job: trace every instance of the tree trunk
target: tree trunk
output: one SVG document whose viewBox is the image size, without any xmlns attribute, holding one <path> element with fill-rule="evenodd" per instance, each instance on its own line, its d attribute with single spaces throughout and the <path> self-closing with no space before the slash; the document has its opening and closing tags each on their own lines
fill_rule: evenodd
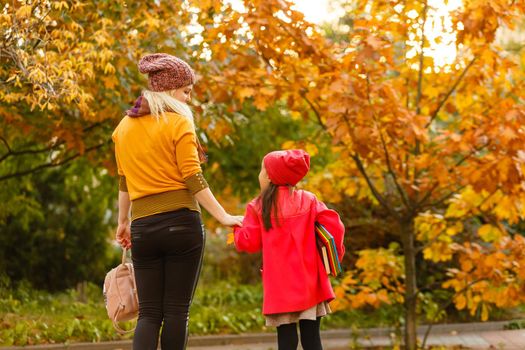
<svg viewBox="0 0 525 350">
<path fill-rule="evenodd" d="M 77 291 L 77 301 L 82 303 L 86 303 L 87 301 L 87 283 L 88 282 L 85 281 L 77 283 L 76 289 Z"/>
<path fill-rule="evenodd" d="M 406 282 L 405 301 L 404 307 L 405 309 L 405 350 L 417 350 L 417 336 L 416 329 L 417 325 L 416 314 L 417 291 L 416 272 L 416 251 L 414 244 L 413 219 L 401 225 L 401 234 L 403 246 L 405 269 L 405 278 Z"/>
</svg>

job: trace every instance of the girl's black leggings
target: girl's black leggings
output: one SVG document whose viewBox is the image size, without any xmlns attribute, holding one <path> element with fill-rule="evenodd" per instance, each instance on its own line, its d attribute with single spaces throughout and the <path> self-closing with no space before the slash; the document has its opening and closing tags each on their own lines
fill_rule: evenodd
<svg viewBox="0 0 525 350">
<path fill-rule="evenodd" d="M 315 320 L 299 320 L 300 337 L 303 350 L 322 350 L 322 347 L 320 333 L 320 319 L 319 317 Z M 293 323 L 289 324 L 285 324 L 277 327 L 278 343 L 278 350 L 296 350 L 298 345 L 297 323 Z"/>
<path fill-rule="evenodd" d="M 154 215 L 134 220 L 131 225 L 132 254 L 139 302 L 139 315 L 133 341 L 133 350 L 157 350 L 159 334 L 162 325 L 161 344 L 161 350 L 182 350 L 186 348 L 189 311 L 201 267 L 205 236 L 199 213 L 185 209 L 175 211 Z"/>
</svg>

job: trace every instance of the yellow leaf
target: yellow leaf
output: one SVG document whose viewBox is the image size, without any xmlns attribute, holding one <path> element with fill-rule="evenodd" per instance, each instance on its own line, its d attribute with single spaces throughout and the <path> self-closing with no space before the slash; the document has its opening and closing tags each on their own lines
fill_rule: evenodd
<svg viewBox="0 0 525 350">
<path fill-rule="evenodd" d="M 487 321 L 489 316 L 489 312 L 488 307 L 486 304 L 482 304 L 481 309 L 482 310 L 481 315 L 481 320 L 483 321 Z"/>
<path fill-rule="evenodd" d="M 487 224 L 481 226 L 478 230 L 478 234 L 484 241 L 489 242 L 497 241 L 501 238 L 502 234 L 500 230 L 497 227 Z"/>
<path fill-rule="evenodd" d="M 252 97 L 255 93 L 255 91 L 253 88 L 247 87 L 242 87 L 237 90 L 237 94 L 240 100 L 242 101 L 246 98 L 248 97 Z"/>
<path fill-rule="evenodd" d="M 314 155 L 318 154 L 318 149 L 316 145 L 311 143 L 308 143 L 305 146 L 305 150 L 312 156 L 316 156 Z"/>
<path fill-rule="evenodd" d="M 302 118 L 302 114 L 300 112 L 296 111 L 290 111 L 290 115 L 293 120 L 298 120 Z"/>
<path fill-rule="evenodd" d="M 112 64 L 108 62 L 105 66 L 104 69 L 104 74 L 111 74 L 115 73 L 115 69 L 113 65 Z"/>
<path fill-rule="evenodd" d="M 232 232 L 233 233 L 228 233 L 227 236 L 227 245 L 230 245 L 234 243 L 234 233 Z"/>
<path fill-rule="evenodd" d="M 268 97 L 261 94 L 257 94 L 254 101 L 254 106 L 258 109 L 262 111 L 263 111 L 267 108 L 269 103 L 268 98 Z"/>
<path fill-rule="evenodd" d="M 281 148 L 285 150 L 294 149 L 296 148 L 296 143 L 293 141 L 292 141 L 288 140 L 290 141 L 285 141 L 281 146 Z"/>
<path fill-rule="evenodd" d="M 107 77 L 102 79 L 104 83 L 105 88 L 109 89 L 113 89 L 117 84 L 118 81 L 117 80 L 115 77 L 111 76 L 112 77 Z"/>
<path fill-rule="evenodd" d="M 455 301 L 456 307 L 459 310 L 461 310 L 465 308 L 466 304 L 466 299 L 464 295 L 461 294 L 457 296 Z"/>
<path fill-rule="evenodd" d="M 32 7 L 29 5 L 23 5 L 25 6 L 21 6 L 16 12 L 16 16 L 21 18 L 25 18 L 30 16 L 32 12 Z"/>
</svg>

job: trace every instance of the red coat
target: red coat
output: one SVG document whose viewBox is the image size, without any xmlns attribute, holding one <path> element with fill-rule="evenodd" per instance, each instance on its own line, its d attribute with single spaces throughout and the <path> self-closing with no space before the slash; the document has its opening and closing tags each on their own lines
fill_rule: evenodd
<svg viewBox="0 0 525 350">
<path fill-rule="evenodd" d="M 248 204 L 242 228 L 235 227 L 235 243 L 237 250 L 252 253 L 262 250 L 263 264 L 262 278 L 264 291 L 263 314 L 303 311 L 323 301 L 331 301 L 335 296 L 321 259 L 317 250 L 314 229 L 314 225 L 316 221 L 324 225 L 333 236 L 341 260 L 345 251 L 343 243 L 344 227 L 337 213 L 329 209 L 311 193 L 303 190 L 291 190 L 285 186 L 281 186 L 278 193 L 279 221 L 280 226 L 275 225 L 275 218 L 272 218 L 272 227 L 269 231 L 265 231 L 262 220 L 260 202 L 256 198 Z"/>
</svg>

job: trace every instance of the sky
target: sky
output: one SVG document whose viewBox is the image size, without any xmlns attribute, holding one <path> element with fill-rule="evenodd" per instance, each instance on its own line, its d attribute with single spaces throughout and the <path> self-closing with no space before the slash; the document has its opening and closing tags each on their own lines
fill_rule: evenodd
<svg viewBox="0 0 525 350">
<path fill-rule="evenodd" d="M 457 54 L 455 44 L 456 36 L 452 29 L 452 23 L 449 13 L 461 6 L 461 0 L 429 0 L 429 11 L 427 15 L 427 21 L 424 29 L 426 38 L 428 40 L 430 47 L 425 49 L 425 54 L 434 58 L 435 66 L 439 67 L 454 63 Z M 337 20 L 339 13 L 329 6 L 329 0 L 295 0 L 296 5 L 296 9 L 304 13 L 307 20 L 316 23 L 328 22 Z M 417 55 L 416 49 L 408 55 Z M 413 15 L 417 16 L 417 12 Z"/>
<path fill-rule="evenodd" d="M 296 9 L 300 11 L 305 15 L 306 19 L 310 21 L 318 24 L 324 22 L 337 20 L 338 16 L 338 13 L 329 7 L 329 0 L 295 0 Z"/>
<path fill-rule="evenodd" d="M 455 33 L 452 29 L 452 23 L 449 13 L 461 6 L 461 0 L 429 0 L 429 11 L 427 15 L 427 21 L 424 29 L 425 35 L 430 47 L 425 48 L 425 54 L 434 58 L 435 67 L 441 67 L 454 63 L 457 54 L 455 42 L 456 38 Z M 320 24 L 324 22 L 336 21 L 341 14 L 330 5 L 330 0 L 294 0 L 296 9 L 304 13 L 306 19 L 314 23 Z M 228 0 L 235 7 L 239 6 L 241 0 Z M 418 54 L 417 46 L 413 51 L 408 53 L 408 56 Z M 418 14 L 414 13 L 414 18 Z"/>
</svg>

